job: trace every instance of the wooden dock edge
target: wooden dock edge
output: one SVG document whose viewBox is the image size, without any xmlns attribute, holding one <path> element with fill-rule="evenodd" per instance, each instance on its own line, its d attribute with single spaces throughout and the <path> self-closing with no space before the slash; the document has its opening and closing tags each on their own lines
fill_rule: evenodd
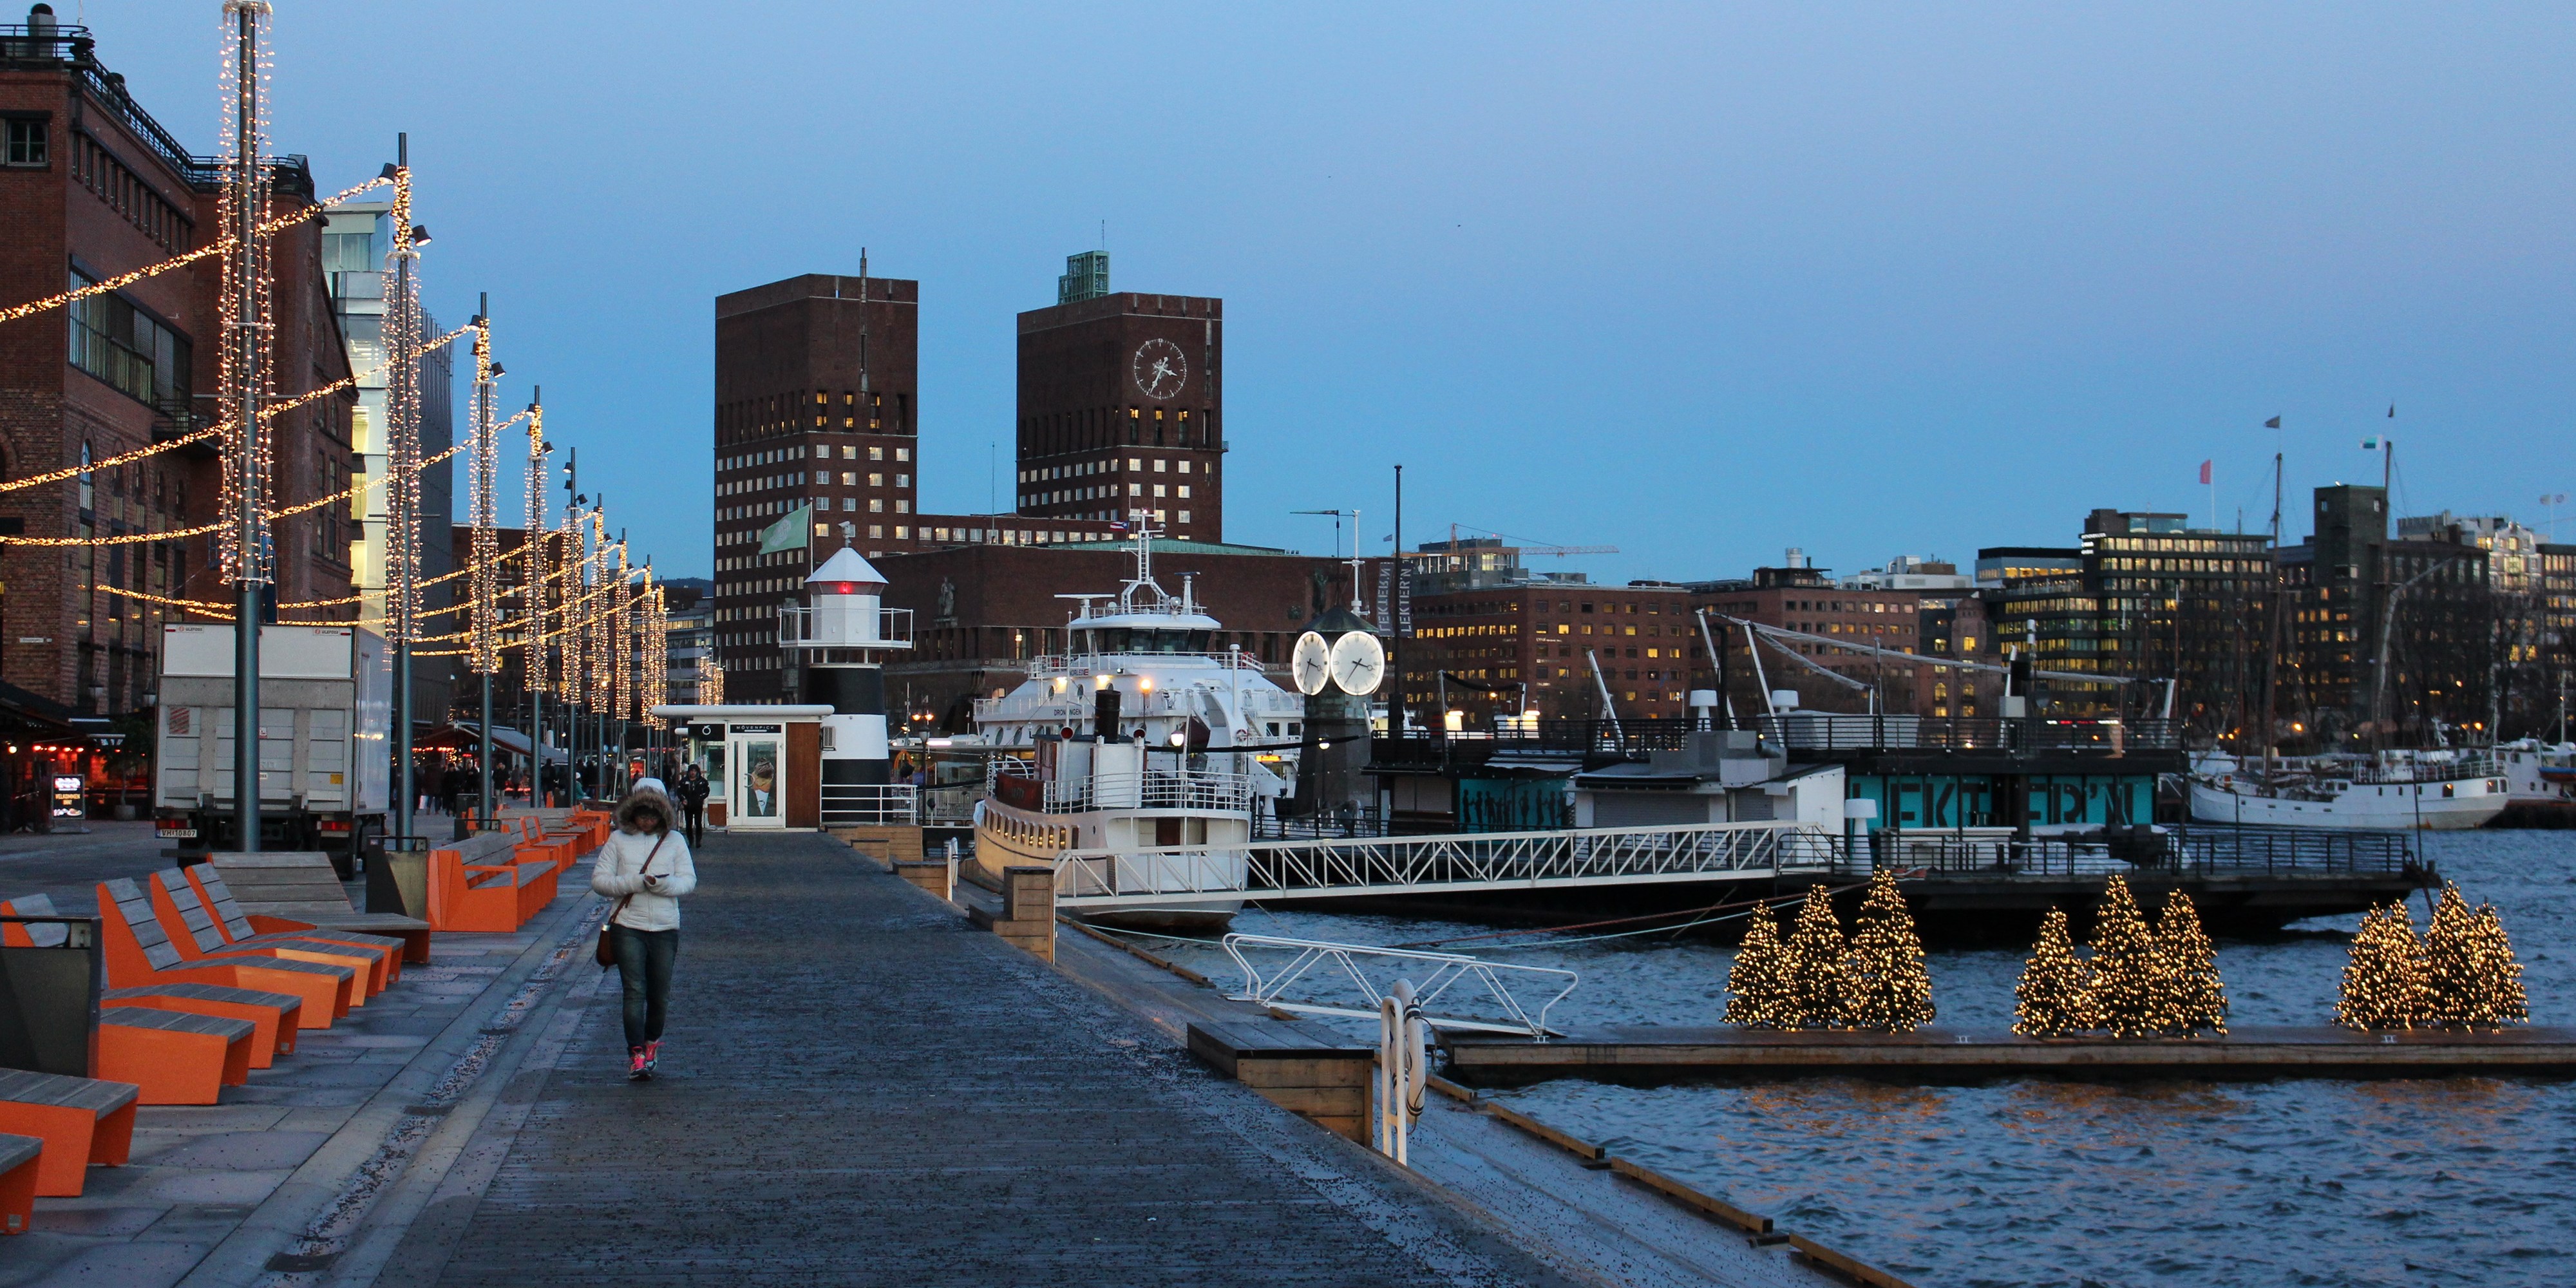
<svg viewBox="0 0 2576 1288">
<path fill-rule="evenodd" d="M 1485 1112 L 1527 1133 L 1576 1155 L 1587 1162 L 1599 1162 L 1607 1156 L 1606 1147 L 1585 1141 L 1543 1123 L 1536 1119 L 1498 1104 L 1486 1103 L 1482 1107 Z"/>
<path fill-rule="evenodd" d="M 1059 924 L 1075 930 L 1095 940 L 1115 947 L 1145 962 L 1196 985 L 1212 988 L 1216 987 L 1213 981 L 1201 973 L 1163 958 L 1156 954 L 1082 922 L 1069 914 L 1058 913 Z"/>
<path fill-rule="evenodd" d="M 1750 1213 L 1671 1178 L 1623 1158 L 1612 1158 L 1611 1169 L 1614 1173 L 1652 1189 L 1709 1217 L 1736 1228 L 1749 1236 L 1768 1236 L 1774 1233 L 1772 1218 Z"/>
<path fill-rule="evenodd" d="M 1787 1236 L 1794 1255 L 1805 1261 L 1872 1288 L 1914 1288 L 1909 1282 L 1887 1272 L 1830 1249 L 1805 1236 L 1792 1233 Z"/>
</svg>

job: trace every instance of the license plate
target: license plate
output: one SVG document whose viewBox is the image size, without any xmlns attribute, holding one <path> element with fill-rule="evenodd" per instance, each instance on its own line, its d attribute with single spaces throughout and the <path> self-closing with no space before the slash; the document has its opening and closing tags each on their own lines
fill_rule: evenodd
<svg viewBox="0 0 2576 1288">
<path fill-rule="evenodd" d="M 158 836 L 192 839 L 198 835 L 197 830 L 193 828 L 173 828 L 165 827 L 158 830 Z"/>
</svg>

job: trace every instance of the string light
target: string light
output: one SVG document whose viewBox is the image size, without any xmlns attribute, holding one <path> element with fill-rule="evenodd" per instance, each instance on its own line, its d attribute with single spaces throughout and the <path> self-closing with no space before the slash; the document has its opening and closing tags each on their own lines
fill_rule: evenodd
<svg viewBox="0 0 2576 1288">
<path fill-rule="evenodd" d="M 421 606 L 421 470 L 422 356 L 418 269 L 419 254 L 414 232 L 411 174 L 407 164 L 396 166 L 391 207 L 392 241 L 387 260 L 390 283 L 384 324 L 388 376 L 386 388 L 390 472 L 395 481 L 387 496 L 385 575 L 389 633 L 399 645 L 415 641 Z M 470 328 L 460 328 L 440 343 L 448 343 Z"/>
<path fill-rule="evenodd" d="M 236 243 L 228 228 L 222 237 L 196 249 L 162 261 L 50 297 L 0 310 L 0 323 L 14 321 L 101 294 L 108 293 L 211 256 L 228 254 Z M 262 237 L 271 236 L 310 218 L 313 210 L 338 206 L 389 182 L 380 175 L 314 204 L 262 223 L 257 231 Z"/>
<path fill-rule="evenodd" d="M 2182 1037 L 2203 1031 L 2225 1034 L 2228 1002 L 2212 944 L 2188 895 L 2178 889 L 2170 891 L 2155 932 L 2161 994 L 2152 1021 L 2155 1031 L 2164 1036 Z"/>
<path fill-rule="evenodd" d="M 2076 953 L 2065 912 L 2052 906 L 2044 918 L 2038 939 L 2015 988 L 2015 1033 L 2036 1037 L 2056 1037 L 2077 1034 L 2097 1027 L 2092 1011 L 2089 969 Z"/>
<path fill-rule="evenodd" d="M 475 571 L 470 583 L 474 611 L 470 619 L 472 671 L 488 676 L 500 670 L 498 643 L 498 544 L 495 490 L 497 459 L 497 441 L 492 404 L 496 391 L 496 373 L 493 366 L 489 316 L 476 317 L 472 351 L 475 368 L 469 514 L 471 537 L 470 555 Z"/>
<path fill-rule="evenodd" d="M 525 520 L 522 549 L 548 541 L 545 462 L 549 449 L 545 441 L 541 405 L 533 401 L 528 410 L 528 447 L 525 484 Z M 530 573 L 524 579 L 525 621 L 529 647 L 525 665 L 526 683 L 531 693 L 547 693 L 547 650 L 544 645 L 546 571 L 538 558 L 530 558 Z"/>
<path fill-rule="evenodd" d="M 1722 1017 L 1725 1022 L 1752 1027 L 1773 1027 L 1780 1013 L 1784 990 L 1785 949 L 1779 937 L 1779 929 L 1767 902 L 1756 902 L 1736 957 L 1731 963 L 1725 987 L 1729 996 Z M 702 703 L 719 701 L 702 696 Z"/>
<path fill-rule="evenodd" d="M 2414 930 L 2407 904 L 2402 898 L 2367 911 L 2351 945 L 2341 980 L 2334 1021 L 2342 1026 L 2363 1030 L 2412 1028 L 2420 1018 L 2428 1017 L 2432 1008 L 2422 966 L 2422 946 Z"/>
<path fill-rule="evenodd" d="M 2091 957 L 2092 981 L 2090 990 L 2096 1026 L 2120 1038 L 2152 1037 L 2157 1031 L 2157 1014 L 2161 985 L 2155 940 L 2122 876 L 2110 876 L 2096 918 Z"/>
<path fill-rule="evenodd" d="M 266 529 L 272 454 L 269 422 L 259 409 L 273 389 L 274 311 L 265 239 L 256 233 L 270 221 L 271 186 L 262 161 L 267 152 L 268 33 L 272 14 L 266 0 L 225 0 L 224 85 L 231 108 L 222 118 L 220 155 L 230 176 L 219 200 L 219 226 L 235 232 L 230 249 L 221 256 L 223 295 L 228 305 L 218 383 L 224 422 L 220 559 L 226 580 L 243 586 L 274 582 L 274 551 Z"/>
<path fill-rule="evenodd" d="M 1857 915 L 1850 947 L 1842 966 L 1841 1023 L 1850 1028 L 1890 1032 L 1911 1032 L 1931 1022 L 1936 1014 L 1922 945 L 1911 914 L 1889 868 L 1874 871 L 1868 892 Z"/>
<path fill-rule="evenodd" d="M 1786 945 L 1781 976 L 1782 987 L 1773 1025 L 1782 1028 L 1830 1027 L 1839 1021 L 1841 1009 L 1842 971 L 1846 943 L 1830 897 L 1822 886 L 1810 887 Z"/>
</svg>

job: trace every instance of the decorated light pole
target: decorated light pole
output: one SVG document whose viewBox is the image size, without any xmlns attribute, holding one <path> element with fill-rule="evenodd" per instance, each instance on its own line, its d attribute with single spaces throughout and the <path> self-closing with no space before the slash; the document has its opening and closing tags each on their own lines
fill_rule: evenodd
<svg viewBox="0 0 2576 1288">
<path fill-rule="evenodd" d="M 265 0 L 226 0 L 225 72 L 232 102 L 223 126 L 227 177 L 220 217 L 223 235 L 234 243 L 222 259 L 226 314 L 220 383 L 225 432 L 222 563 L 236 590 L 234 820 L 236 849 L 248 853 L 260 849 L 261 802 L 259 657 L 264 592 L 273 582 L 273 554 L 267 532 L 269 443 L 263 405 L 271 382 L 270 287 L 263 225 L 268 213 L 269 193 L 263 166 L 265 58 L 262 45 L 271 11 Z"/>
</svg>

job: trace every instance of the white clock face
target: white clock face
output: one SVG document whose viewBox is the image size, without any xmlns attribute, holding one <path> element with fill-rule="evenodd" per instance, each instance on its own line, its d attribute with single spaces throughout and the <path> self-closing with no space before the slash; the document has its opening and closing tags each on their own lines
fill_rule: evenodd
<svg viewBox="0 0 2576 1288">
<path fill-rule="evenodd" d="M 1309 631 L 1302 634 L 1297 641 L 1292 656 L 1292 676 L 1301 692 L 1312 695 L 1322 692 L 1331 679 L 1332 671 L 1331 647 L 1318 632 Z"/>
<path fill-rule="evenodd" d="M 1131 363 L 1131 371 L 1136 387 L 1147 396 L 1159 400 L 1172 398 L 1180 392 L 1187 379 L 1187 367 L 1180 347 L 1169 340 L 1157 338 L 1147 341 L 1136 350 Z"/>
<path fill-rule="evenodd" d="M 1354 630 L 1336 640 L 1331 651 L 1332 680 L 1346 693 L 1362 696 L 1375 693 L 1385 675 L 1385 656 L 1383 647 L 1373 634 Z"/>
</svg>

